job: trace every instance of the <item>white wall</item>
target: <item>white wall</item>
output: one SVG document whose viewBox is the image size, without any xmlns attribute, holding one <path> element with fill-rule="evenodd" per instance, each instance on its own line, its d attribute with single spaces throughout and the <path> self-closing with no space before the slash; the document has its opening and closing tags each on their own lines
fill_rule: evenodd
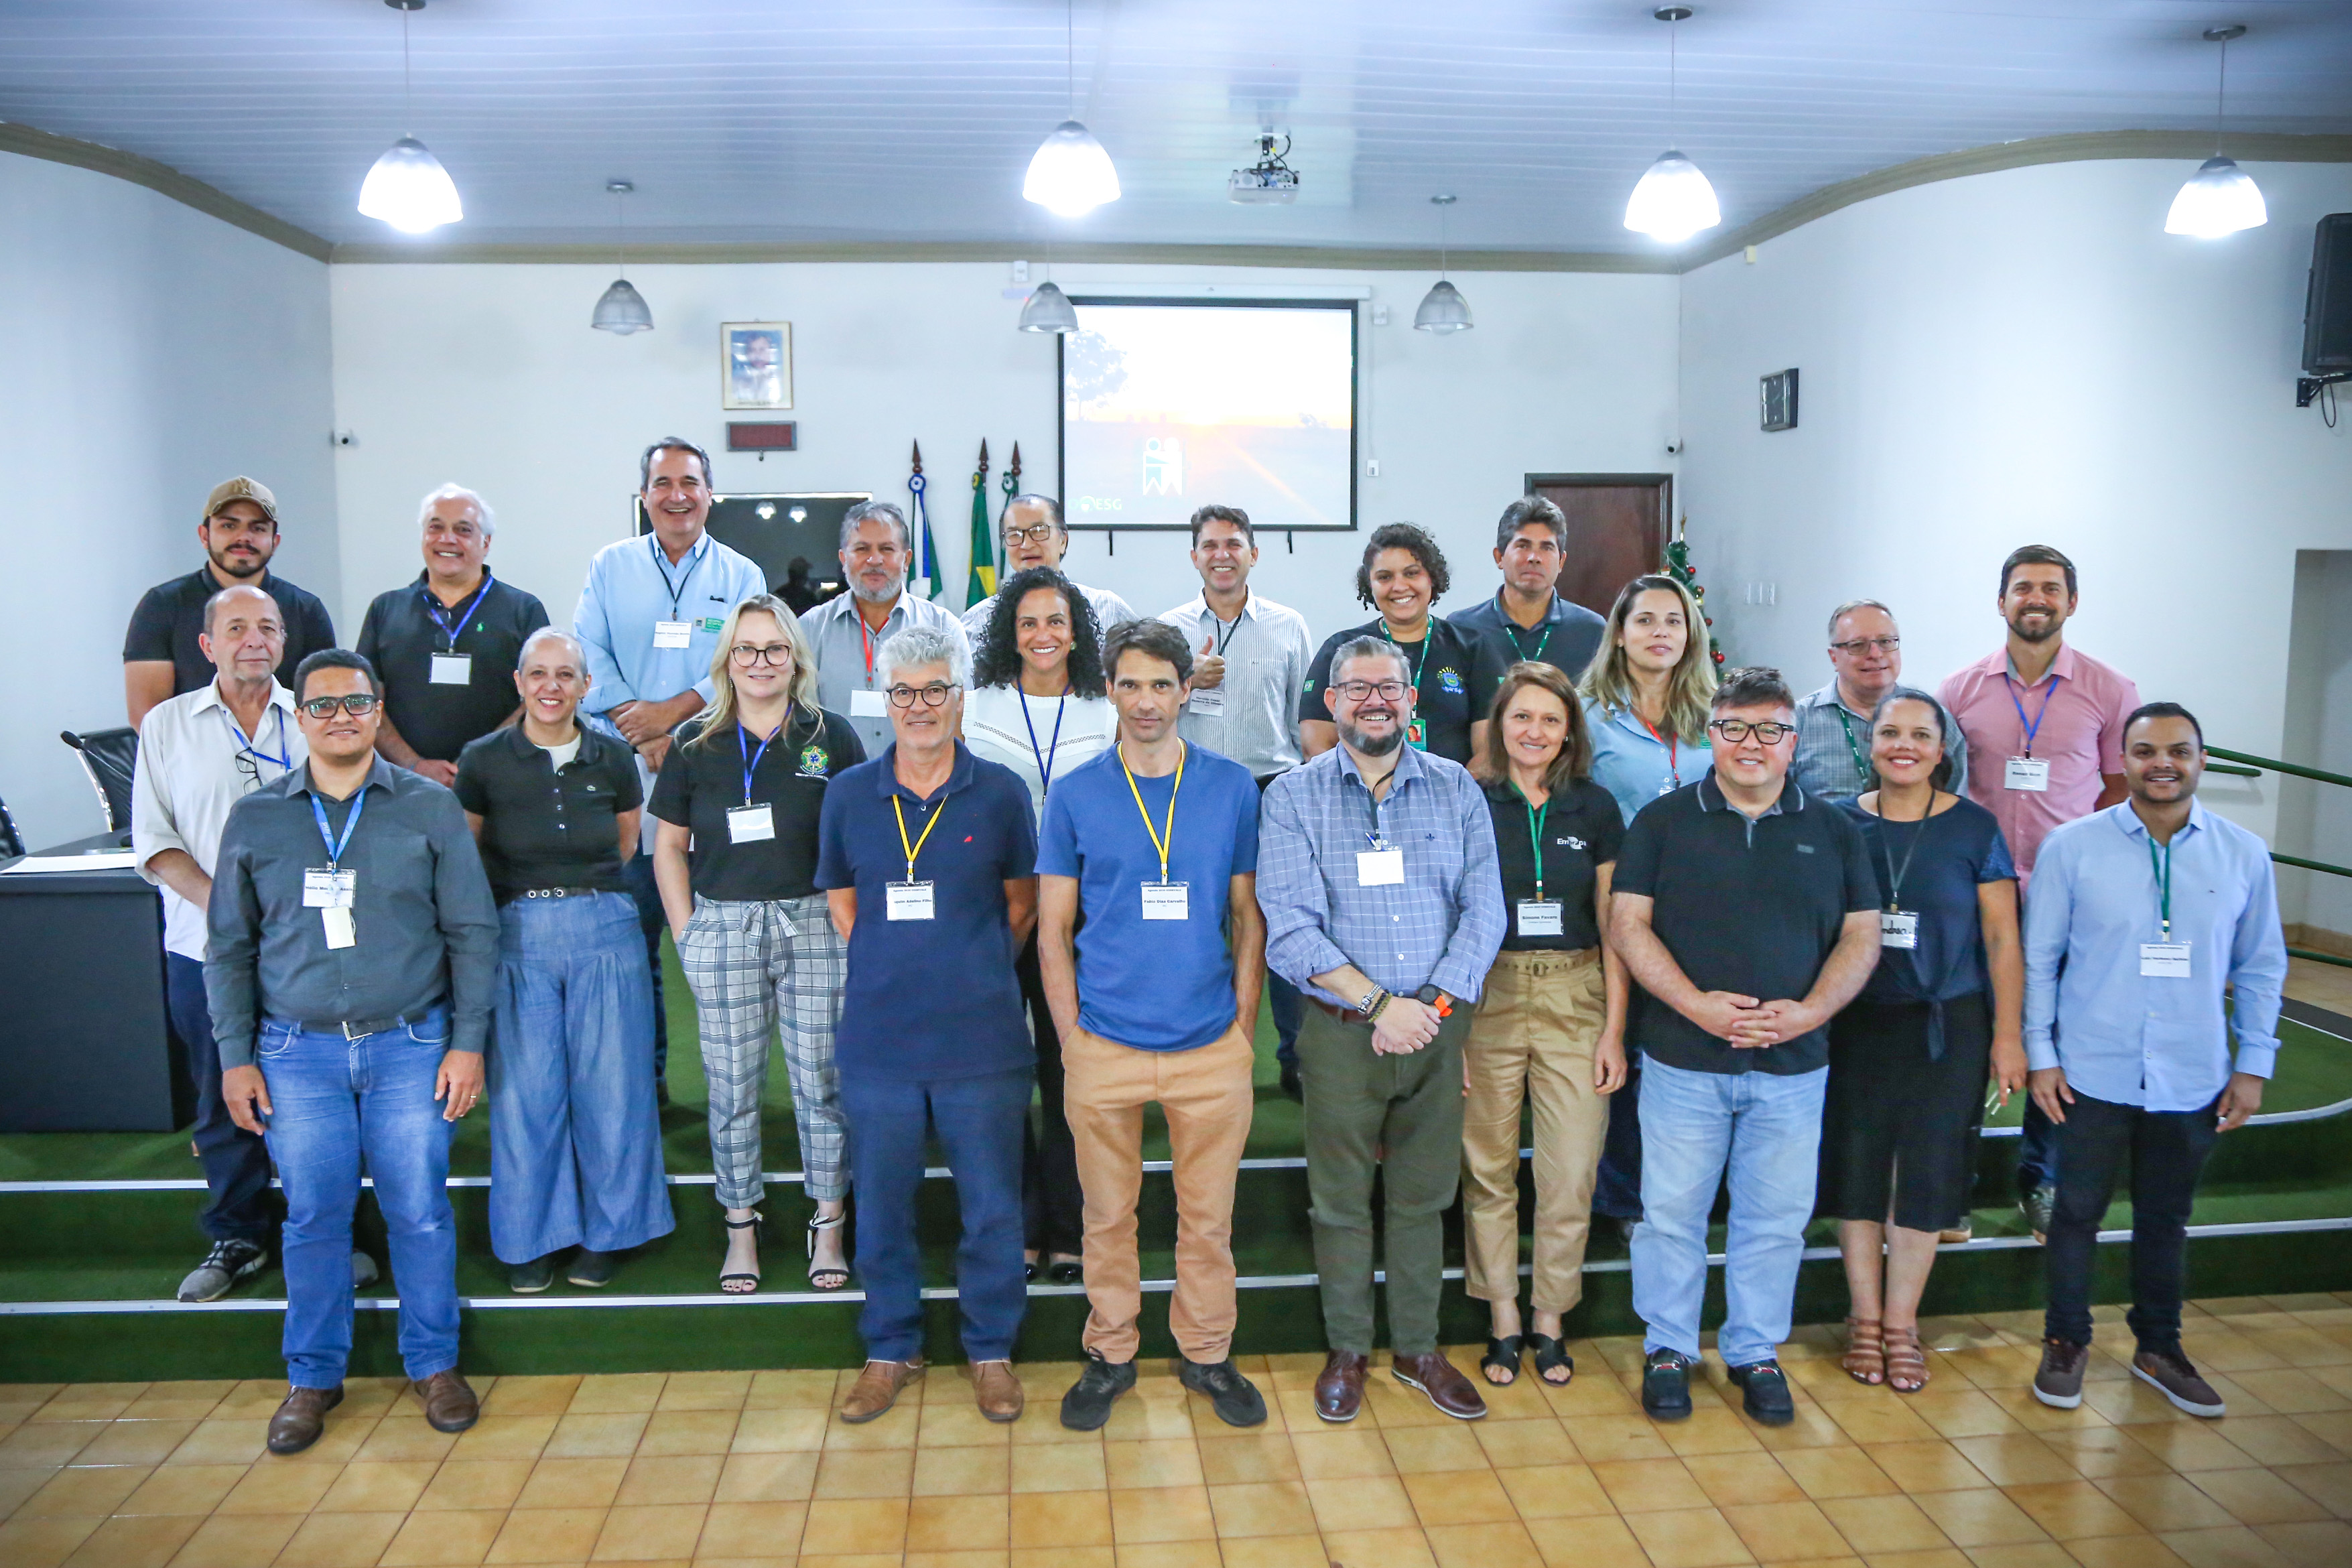
<svg viewBox="0 0 2352 1568">
<path fill-rule="evenodd" d="M 101 831 L 102 810 L 58 731 L 103 729 L 124 722 L 120 655 L 130 611 L 147 587 L 203 563 L 194 531 L 211 487 L 240 471 L 263 479 L 280 500 L 285 541 L 274 563 L 334 605 L 341 597 L 332 450 L 327 267 L 150 191 L 100 174 L 6 153 L 0 156 L 0 463 L 16 478 L 16 569 L 57 587 L 16 641 L 0 694 L 0 789 L 29 843 L 37 847 Z"/>
<path fill-rule="evenodd" d="M 962 603 L 972 462 L 982 436 L 990 443 L 992 516 L 1004 462 L 1018 439 L 1027 489 L 1055 489 L 1055 361 L 1052 339 L 1016 331 L 1008 267 L 991 264 L 713 264 L 633 268 L 657 329 L 617 339 L 586 325 L 611 269 L 581 266 L 352 265 L 333 268 L 337 419 L 358 441 L 338 456 L 347 616 L 420 570 L 414 522 L 418 497 L 445 479 L 477 488 L 498 510 L 493 569 L 541 596 L 559 623 L 569 621 L 590 554 L 626 529 L 639 450 L 667 432 L 723 447 L 717 356 L 720 321 L 782 319 L 794 323 L 796 405 L 796 419 L 801 451 L 765 458 L 714 451 L 719 490 L 866 490 L 904 504 L 909 440 L 920 440 L 950 605 Z M 1062 286 L 1246 284 L 1266 295 L 1363 285 L 1390 310 L 1390 325 L 1375 328 L 1365 306 L 1362 454 L 1381 459 L 1381 478 L 1360 481 L 1363 524 L 1408 518 L 1436 529 L 1462 577 L 1445 609 L 1488 589 L 1493 521 L 1529 472 L 1657 470 L 1674 426 L 1676 280 L 1670 277 L 1514 273 L 1460 276 L 1479 326 L 1443 340 L 1409 328 L 1428 275 L 1223 268 L 1062 268 Z M 1303 611 L 1319 636 L 1368 615 L 1351 602 L 1361 534 L 1263 540 L 1262 591 Z M 1180 535 L 1123 536 L 1112 556 L 1101 534 L 1079 533 L 1067 565 L 1081 581 L 1116 589 L 1150 615 L 1198 591 Z"/>
<path fill-rule="evenodd" d="M 2134 677 L 2145 697 L 2183 700 L 2203 718 L 2214 744 L 2281 755 L 2295 551 L 2352 547 L 2352 435 L 2292 405 L 2314 221 L 2352 206 L 2352 165 L 2250 165 L 2269 203 L 2269 225 L 2215 242 L 2164 235 L 2162 216 L 2189 164 L 2104 161 L 2027 168 L 1922 186 L 1852 206 L 1761 246 L 1753 266 L 1736 256 L 1685 276 L 1681 342 L 1684 489 L 1694 555 L 1731 658 L 1782 665 L 1801 691 L 1826 679 L 1822 621 L 1839 600 L 1884 597 L 1902 619 L 1907 679 L 1925 686 L 1997 646 L 2002 629 L 1993 606 L 2000 560 L 2018 543 L 2045 542 L 2068 552 L 2084 574 L 2080 612 L 2068 638 Z M 1791 366 L 1801 369 L 1801 426 L 1768 435 L 1757 427 L 1757 377 Z M 2277 786 L 2211 777 L 2205 798 L 2257 830 L 2269 831 Z M 1777 607 L 1744 604 L 1747 582 L 1778 583 Z"/>
</svg>

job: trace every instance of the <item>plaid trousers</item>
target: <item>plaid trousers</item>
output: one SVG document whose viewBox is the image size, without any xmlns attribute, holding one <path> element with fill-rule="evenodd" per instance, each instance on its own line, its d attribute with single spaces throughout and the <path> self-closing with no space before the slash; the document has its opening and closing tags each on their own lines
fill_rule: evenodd
<svg viewBox="0 0 2352 1568">
<path fill-rule="evenodd" d="M 761 1171 L 761 1109 L 771 1028 L 781 1030 L 809 1199 L 822 1203 L 847 1194 L 845 1136 L 834 1051 L 845 974 L 845 948 L 831 925 L 824 893 L 797 899 L 757 901 L 697 900 L 694 913 L 677 941 L 681 965 L 696 1003 L 701 1055 L 709 1085 L 709 1124 L 718 1201 L 728 1208 L 751 1208 L 765 1193 Z"/>
</svg>

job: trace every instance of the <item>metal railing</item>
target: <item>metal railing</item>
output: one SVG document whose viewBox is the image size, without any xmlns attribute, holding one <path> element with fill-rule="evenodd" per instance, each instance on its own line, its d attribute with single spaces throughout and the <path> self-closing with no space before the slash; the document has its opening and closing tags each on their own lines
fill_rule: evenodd
<svg viewBox="0 0 2352 1568">
<path fill-rule="evenodd" d="M 2207 747 L 2209 756 L 2224 760 L 2220 763 L 2209 764 L 2210 770 L 2242 776 L 2254 777 L 2266 771 L 2352 788 L 2352 776 L 2218 747 Z M 2270 856 L 2275 863 L 2352 879 L 2352 868 L 2274 851 Z M 2290 947 L 2290 956 L 2343 967 L 2352 967 L 2352 958 L 2315 950 Z"/>
</svg>

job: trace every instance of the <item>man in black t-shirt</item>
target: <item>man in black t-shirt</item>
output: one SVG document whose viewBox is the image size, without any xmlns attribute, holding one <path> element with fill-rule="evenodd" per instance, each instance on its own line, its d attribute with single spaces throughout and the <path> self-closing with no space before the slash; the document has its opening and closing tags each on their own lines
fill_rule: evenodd
<svg viewBox="0 0 2352 1568">
<path fill-rule="evenodd" d="M 1639 985 L 1628 1040 L 1643 1053 L 1642 1221 L 1632 1242 L 1635 1310 L 1647 1324 L 1643 1405 L 1657 1419 L 1687 1418 L 1706 1273 L 1706 1229 L 1715 1194 L 1728 1171 L 1732 1204 L 1725 1273 L 1727 1310 L 1717 1347 L 1751 1416 L 1770 1426 L 1793 1420 L 1793 1405 L 1776 1350 L 1789 1331 L 1804 1232 L 1813 1204 L 1830 1018 L 1861 990 L 1879 956 L 1878 885 L 1860 833 L 1842 813 L 1811 801 L 1786 776 L 1795 746 L 1793 697 L 1776 669 L 1735 670 L 1716 691 L 1709 727 L 1714 773 L 1643 807 L 1626 832 L 1612 882 L 1612 941 Z"/>
</svg>

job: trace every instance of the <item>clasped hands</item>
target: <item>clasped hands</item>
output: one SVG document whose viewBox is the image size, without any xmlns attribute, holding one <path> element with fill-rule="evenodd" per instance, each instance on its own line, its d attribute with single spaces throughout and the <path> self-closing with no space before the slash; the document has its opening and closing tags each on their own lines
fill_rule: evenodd
<svg viewBox="0 0 2352 1568">
<path fill-rule="evenodd" d="M 1826 1019 L 1805 1003 L 1789 1000 L 1766 1001 L 1738 994 L 1719 991 L 1701 993 L 1687 1015 L 1706 1032 L 1738 1048 L 1767 1047 L 1791 1040 L 1821 1026 Z"/>
<path fill-rule="evenodd" d="M 1437 1036 L 1443 1019 L 1435 1005 L 1405 996 L 1391 994 L 1373 1023 L 1372 1048 L 1375 1054 L 1410 1054 L 1428 1045 Z"/>
</svg>

